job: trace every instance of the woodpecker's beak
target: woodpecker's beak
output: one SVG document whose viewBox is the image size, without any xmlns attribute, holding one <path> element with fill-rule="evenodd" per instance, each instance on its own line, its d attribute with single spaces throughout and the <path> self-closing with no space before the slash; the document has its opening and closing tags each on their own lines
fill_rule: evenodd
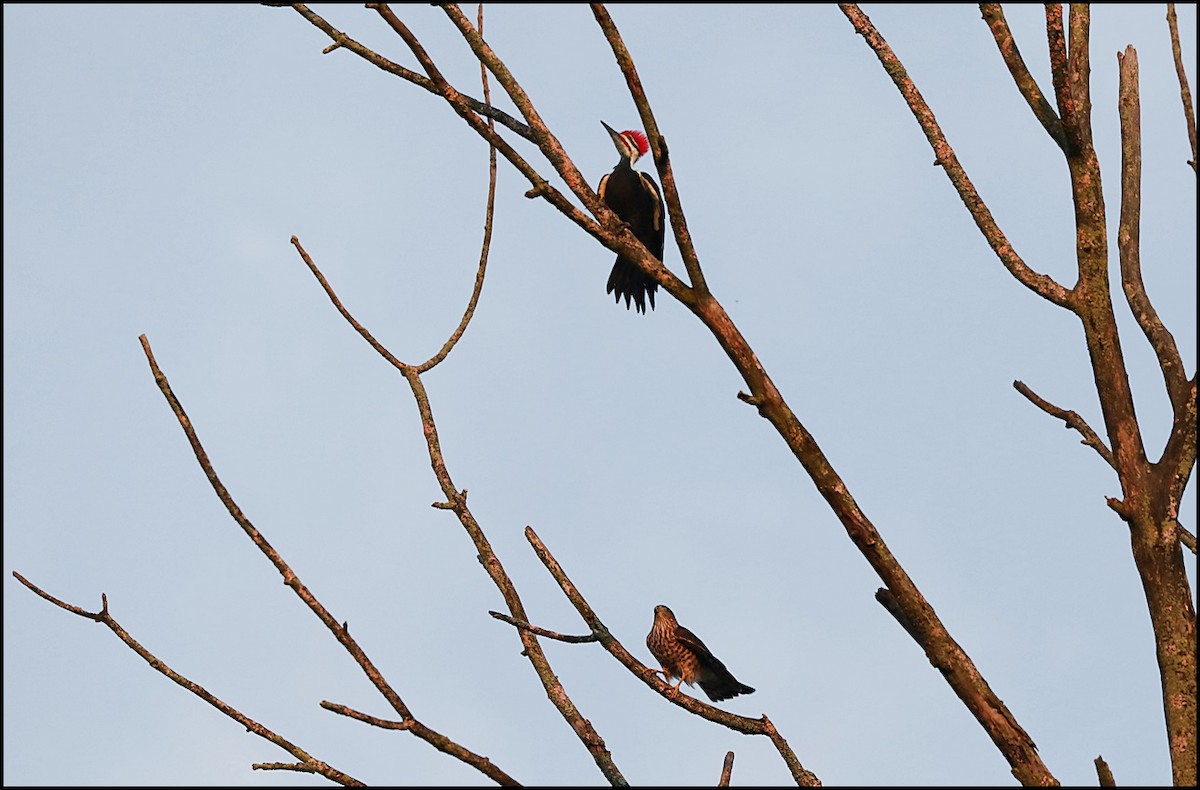
<svg viewBox="0 0 1200 790">
<path fill-rule="evenodd" d="M 617 148 L 618 151 L 622 151 L 623 147 L 620 142 L 621 133 L 615 130 L 602 120 L 601 123 L 612 139 L 614 144 Z"/>
</svg>

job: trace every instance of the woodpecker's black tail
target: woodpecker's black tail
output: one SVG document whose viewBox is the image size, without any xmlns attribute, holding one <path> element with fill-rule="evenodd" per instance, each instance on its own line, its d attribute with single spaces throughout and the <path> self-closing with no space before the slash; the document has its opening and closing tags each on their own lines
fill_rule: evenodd
<svg viewBox="0 0 1200 790">
<path fill-rule="evenodd" d="M 611 271 L 607 284 L 607 293 L 615 293 L 615 303 L 619 304 L 623 295 L 628 310 L 632 299 L 639 313 L 646 313 L 646 299 L 648 295 L 651 310 L 655 307 L 654 301 L 658 283 L 644 273 L 628 258 L 618 257 Z"/>
</svg>

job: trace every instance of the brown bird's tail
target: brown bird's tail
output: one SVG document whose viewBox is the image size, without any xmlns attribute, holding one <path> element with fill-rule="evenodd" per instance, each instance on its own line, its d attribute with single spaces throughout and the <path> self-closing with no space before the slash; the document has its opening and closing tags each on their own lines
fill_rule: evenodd
<svg viewBox="0 0 1200 790">
<path fill-rule="evenodd" d="M 646 299 L 648 295 L 651 310 L 655 308 L 654 297 L 659 284 L 648 276 L 630 260 L 619 256 L 616 260 L 607 282 L 607 293 L 615 293 L 615 301 L 618 305 L 623 295 L 627 309 L 629 309 L 631 299 L 636 304 L 637 312 L 646 313 Z"/>
<path fill-rule="evenodd" d="M 749 694 L 754 693 L 755 689 L 739 682 L 725 669 L 724 676 L 714 680 L 704 681 L 699 681 L 700 687 L 712 701 L 718 702 L 735 697 L 742 694 Z"/>
</svg>

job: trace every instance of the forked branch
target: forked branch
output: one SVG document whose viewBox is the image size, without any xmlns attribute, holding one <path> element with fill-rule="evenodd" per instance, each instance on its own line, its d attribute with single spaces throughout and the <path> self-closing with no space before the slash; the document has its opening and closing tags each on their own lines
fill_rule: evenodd
<svg viewBox="0 0 1200 790">
<path fill-rule="evenodd" d="M 326 55 L 338 48 L 344 48 L 380 69 L 393 74 L 431 93 L 438 92 L 432 80 L 395 63 L 373 51 L 334 27 L 304 4 L 279 4 L 289 5 L 314 26 L 326 33 L 335 44 L 325 50 Z M 532 141 L 532 133 L 528 126 L 502 111 L 495 108 L 487 101 L 481 102 L 468 96 L 463 96 L 463 100 L 475 112 L 495 120 L 524 138 Z"/>
<path fill-rule="evenodd" d="M 497 173 L 497 153 L 494 143 L 489 142 L 489 175 L 483 240 L 475 282 L 469 302 L 459 325 L 436 355 L 417 367 L 418 372 L 424 373 L 446 358 L 463 334 L 472 318 L 482 292 L 490 249 L 493 227 Z M 480 74 L 485 106 L 491 107 L 491 100 L 487 69 L 481 63 Z M 482 2 L 479 4 L 477 24 L 482 34 L 484 18 Z M 494 120 L 489 117 L 488 126 L 491 136 L 495 137 Z"/>
<path fill-rule="evenodd" d="M 595 230 L 576 221 L 610 249 L 634 260 L 670 294 L 685 304 L 693 302 L 696 293 L 671 272 L 636 239 L 624 223 L 599 199 L 557 138 L 543 121 L 529 97 L 514 76 L 460 10 L 451 3 L 441 7 L 471 48 L 477 59 L 493 73 L 529 123 L 541 152 L 573 193 L 600 223 Z M 398 31 L 403 26 L 383 5 L 380 11 Z M 671 208 L 673 224 L 677 208 Z M 695 274 L 689 266 L 689 276 Z"/>
<path fill-rule="evenodd" d="M 191 422 L 154 357 L 148 341 L 143 334 L 140 339 L 155 380 L 184 431 L 197 459 L 219 498 L 235 521 L 276 568 L 286 584 L 319 619 L 354 659 L 374 686 L 404 720 L 413 720 L 410 731 L 436 748 L 470 765 L 502 785 L 515 785 L 515 780 L 485 757 L 469 750 L 417 721 L 406 705 L 351 635 L 344 623 L 339 623 L 303 583 L 281 556 L 243 513 L 219 478 L 206 453 Z"/>
<path fill-rule="evenodd" d="M 309 755 L 306 751 L 221 700 L 201 686 L 178 673 L 139 643 L 111 616 L 106 595 L 102 595 L 102 606 L 100 612 L 91 612 L 57 599 L 29 581 L 15 570 L 13 576 L 34 593 L 58 607 L 79 616 L 103 624 L 155 670 L 241 725 L 248 731 L 280 747 L 298 759 L 301 763 L 276 763 L 254 764 L 253 769 L 268 770 L 286 767 L 290 770 L 316 773 L 345 786 L 365 786 L 362 782 Z"/>
<path fill-rule="evenodd" d="M 988 24 L 1001 54 L 1019 90 L 1029 105 L 1034 114 L 1057 145 L 1065 151 L 1067 143 L 1062 122 L 1029 71 L 1008 26 L 1002 7 L 999 3 L 985 3 L 980 5 L 984 20 Z"/>
<path fill-rule="evenodd" d="M 1177 416 L 1185 406 L 1188 396 L 1188 383 L 1181 356 L 1173 336 L 1163 323 L 1149 299 L 1142 276 L 1140 254 L 1141 179 L 1142 169 L 1140 107 L 1137 52 L 1130 46 L 1117 55 L 1119 66 L 1119 108 L 1122 156 L 1121 203 L 1118 245 L 1123 289 L 1130 309 L 1157 357 L 1172 407 Z"/>
<path fill-rule="evenodd" d="M 533 625 L 527 622 L 493 611 L 487 613 L 494 618 L 510 624 L 522 630 L 528 631 L 534 634 L 558 641 L 576 644 L 600 641 L 600 637 L 596 634 L 576 635 L 563 634 Z"/>
<path fill-rule="evenodd" d="M 1187 380 L 1175 341 L 1159 319 L 1144 289 L 1138 256 L 1141 172 L 1136 60 L 1132 47 L 1120 59 L 1120 107 L 1123 155 L 1121 224 L 1118 239 L 1123 285 L 1130 308 L 1158 358 L 1174 413 L 1173 427 L 1160 461 L 1152 464 L 1147 457 L 1122 350 L 1110 288 L 1107 223 L 1099 160 L 1093 144 L 1090 85 L 1090 12 L 1087 4 L 1071 4 L 1066 32 L 1060 4 L 1045 5 L 1047 43 L 1058 114 L 1065 134 L 1065 146 L 1019 60 L 999 10 L 984 6 L 984 15 L 1021 91 L 1048 132 L 1062 148 L 1070 172 L 1076 243 L 1077 282 L 1070 290 L 1038 287 L 1045 282 L 1012 265 L 981 216 L 957 162 L 941 154 L 944 140 L 931 113 L 888 46 L 857 6 L 843 5 L 844 12 L 881 60 L 938 154 L 938 159 L 1005 266 L 1026 286 L 1075 313 L 1081 322 L 1108 441 L 1107 446 L 1077 414 L 1051 405 L 1017 382 L 1016 387 L 1032 402 L 1077 430 L 1117 472 L 1123 498 L 1107 501 L 1129 526 L 1135 563 L 1141 577 L 1153 628 L 1175 784 L 1193 785 L 1196 778 L 1196 640 L 1192 595 L 1178 542 L 1188 539 L 1178 525 L 1178 505 L 1195 463 L 1196 379 Z"/>
<path fill-rule="evenodd" d="M 1063 307 L 1070 307 L 1072 293 L 1050 277 L 1032 270 L 1016 252 L 998 225 L 961 165 L 954 151 L 942 132 L 934 114 L 909 76 L 906 70 L 887 42 L 878 32 L 865 13 L 854 4 L 842 3 L 840 8 L 854 27 L 872 49 L 908 104 L 934 152 L 937 164 L 941 166 L 988 243 L 1007 270 L 1026 287 L 1053 303 Z M 1056 89 L 1059 78 L 1056 73 Z"/>
<path fill-rule="evenodd" d="M 590 7 L 612 50 L 626 81 L 627 86 L 649 140 L 655 164 L 663 186 L 663 196 L 667 206 L 674 236 L 692 286 L 700 294 L 705 295 L 709 293 L 700 263 L 690 235 L 673 171 L 665 138 L 661 134 L 645 91 L 637 72 L 634 61 L 607 10 L 602 4 L 594 3 Z"/>
<path fill-rule="evenodd" d="M 514 619 L 529 622 L 516 588 L 467 505 L 465 492 L 455 486 L 445 461 L 427 392 L 417 367 L 403 363 L 391 354 L 345 308 L 316 265 L 295 239 L 296 246 L 305 262 L 343 316 L 380 354 L 400 371 L 409 385 L 417 405 L 433 472 L 446 498 L 445 503 L 435 503 L 435 507 L 453 511 L 475 546 L 478 559 L 501 593 Z M 607 780 L 616 787 L 628 785 L 603 740 L 574 704 L 551 667 L 535 635 L 528 630 L 518 629 L 524 655 L 528 657 L 552 702 L 586 748 Z"/>
<path fill-rule="evenodd" d="M 414 73 L 400 67 L 349 37 L 302 4 L 294 6 L 302 16 L 337 43 L 372 64 L 442 97 L 472 129 L 491 145 L 529 181 L 531 188 L 525 196 L 543 198 L 569 219 L 608 248 L 635 261 L 667 291 L 686 305 L 695 301 L 692 289 L 653 256 L 618 217 L 602 203 L 537 114 L 528 97 L 504 64 L 491 50 L 457 6 L 447 5 L 442 8 L 471 47 L 477 58 L 498 80 L 510 98 L 530 123 L 517 130 L 507 115 L 492 113 L 486 114 L 535 143 L 573 193 L 596 219 L 592 218 L 575 206 L 492 128 L 480 118 L 486 105 L 465 95 L 449 83 L 412 32 L 386 4 L 373 3 L 369 5 L 409 47 L 428 76 L 414 80 Z"/>
</svg>

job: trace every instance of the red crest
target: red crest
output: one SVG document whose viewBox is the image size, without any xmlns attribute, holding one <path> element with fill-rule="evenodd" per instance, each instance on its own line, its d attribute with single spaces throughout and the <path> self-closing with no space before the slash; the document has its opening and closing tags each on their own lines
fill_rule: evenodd
<svg viewBox="0 0 1200 790">
<path fill-rule="evenodd" d="M 639 152 L 639 156 L 643 156 L 647 154 L 649 150 L 649 146 L 647 137 L 643 132 L 636 130 L 625 130 L 622 134 L 631 137 L 637 146 Z"/>
</svg>

